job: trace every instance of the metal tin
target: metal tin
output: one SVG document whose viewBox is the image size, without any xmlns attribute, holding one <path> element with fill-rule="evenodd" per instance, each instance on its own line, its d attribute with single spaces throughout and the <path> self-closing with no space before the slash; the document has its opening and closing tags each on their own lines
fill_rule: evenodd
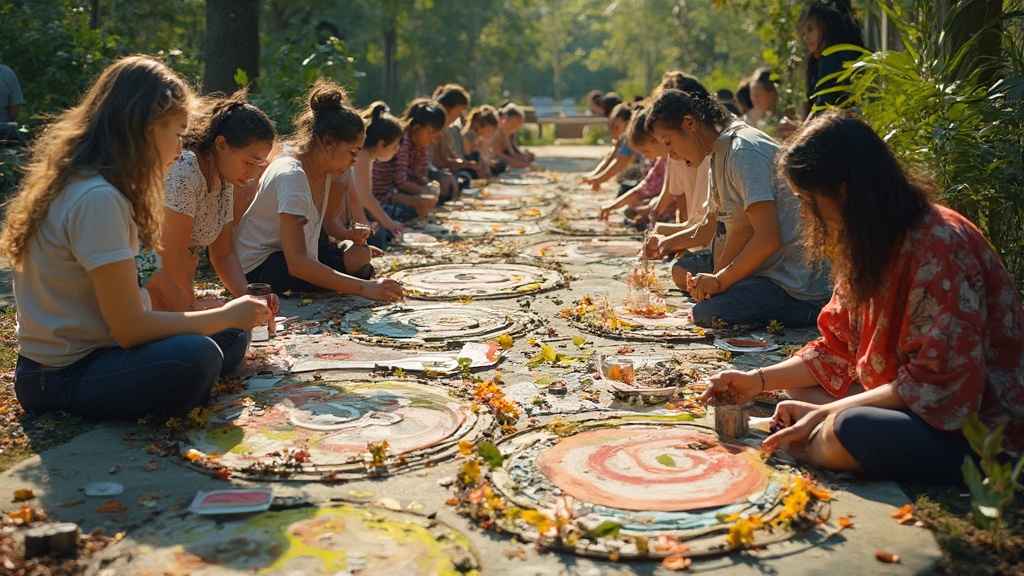
<svg viewBox="0 0 1024 576">
<path fill-rule="evenodd" d="M 736 405 L 716 406 L 714 409 L 715 427 L 716 431 L 721 438 L 730 439 L 741 439 L 745 437 L 749 434 L 749 426 L 750 404 Z"/>
</svg>

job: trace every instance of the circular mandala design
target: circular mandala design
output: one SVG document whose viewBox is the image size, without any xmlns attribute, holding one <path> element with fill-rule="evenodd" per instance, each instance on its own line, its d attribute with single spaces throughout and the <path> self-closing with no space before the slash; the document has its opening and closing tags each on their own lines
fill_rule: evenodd
<svg viewBox="0 0 1024 576">
<path fill-rule="evenodd" d="M 407 296 L 426 299 L 491 298 L 505 298 L 548 290 L 560 286 L 564 281 L 562 274 L 554 270 L 531 265 L 494 262 L 471 264 L 446 264 L 413 268 L 393 272 L 387 276 L 403 283 Z"/>
<path fill-rule="evenodd" d="M 340 317 L 338 329 L 351 334 L 353 339 L 376 343 L 437 348 L 454 348 L 466 342 L 481 342 L 493 339 L 502 334 L 517 335 L 538 322 L 535 317 L 525 312 L 501 310 L 474 304 L 446 303 L 412 307 L 394 306 L 382 306 L 358 308 L 347 311 Z"/>
<path fill-rule="evenodd" d="M 190 434 L 186 446 L 207 454 L 221 454 L 214 462 L 197 462 L 203 470 L 226 468 L 235 476 L 248 477 L 274 476 L 290 479 L 308 480 L 332 473 L 335 478 L 364 477 L 373 471 L 367 467 L 369 442 L 388 441 L 389 469 L 400 470 L 422 466 L 434 459 L 447 457 L 456 453 L 459 440 L 476 438 L 490 423 L 490 419 L 474 413 L 470 405 L 450 397 L 441 389 L 407 381 L 375 381 L 371 382 L 319 380 L 281 385 L 226 399 L 210 407 L 211 416 L 203 428 Z M 303 458 L 289 457 L 288 450 L 305 450 Z"/>
</svg>

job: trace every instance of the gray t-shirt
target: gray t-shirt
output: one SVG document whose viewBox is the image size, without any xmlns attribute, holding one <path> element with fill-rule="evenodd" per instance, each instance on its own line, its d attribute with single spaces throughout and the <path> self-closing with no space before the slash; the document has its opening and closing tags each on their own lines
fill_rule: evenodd
<svg viewBox="0 0 1024 576">
<path fill-rule="evenodd" d="M 139 252 L 138 230 L 132 218 L 133 210 L 128 200 L 101 176 L 94 174 L 73 178 L 64 191 L 55 197 L 37 232 L 31 238 L 21 269 L 14 272 L 13 288 L 17 305 L 17 335 L 21 355 L 46 366 L 67 366 L 97 349 L 117 346 L 102 315 L 95 289 L 89 274 L 91 270 L 116 262 L 133 259 Z"/>
<path fill-rule="evenodd" d="M 745 209 L 756 202 L 774 201 L 783 246 L 752 274 L 765 277 L 777 283 L 792 297 L 801 300 L 822 300 L 830 297 L 831 289 L 827 265 L 815 274 L 809 269 L 800 240 L 799 201 L 784 180 L 776 177 L 773 161 L 780 146 L 768 135 L 737 120 L 724 130 L 715 143 L 711 163 L 710 193 L 718 221 L 724 223 L 728 234 L 750 224 Z"/>
<path fill-rule="evenodd" d="M 16 75 L 10 68 L 4 65 L 0 64 L 0 123 L 12 122 L 8 108 L 12 106 L 20 105 L 25 103 L 22 91 Z"/>
<path fill-rule="evenodd" d="M 307 255 L 314 259 L 318 257 L 318 240 L 326 211 L 330 177 L 325 180 L 324 200 L 319 212 L 313 201 L 308 180 L 298 159 L 288 156 L 279 156 L 267 168 L 261 177 L 255 198 L 238 223 L 235 238 L 235 249 L 244 272 L 249 273 L 265 261 L 272 253 L 282 251 L 280 228 L 280 214 L 302 215 L 305 219 L 303 227 Z"/>
<path fill-rule="evenodd" d="M 211 192 L 208 187 L 207 180 L 200 168 L 196 155 L 190 151 L 183 151 L 179 160 L 171 167 L 165 180 L 166 202 L 167 207 L 176 212 L 192 218 L 193 222 L 189 250 L 191 256 L 196 257 L 218 237 L 225 225 L 233 220 L 233 184 L 222 183 L 218 190 Z"/>
</svg>

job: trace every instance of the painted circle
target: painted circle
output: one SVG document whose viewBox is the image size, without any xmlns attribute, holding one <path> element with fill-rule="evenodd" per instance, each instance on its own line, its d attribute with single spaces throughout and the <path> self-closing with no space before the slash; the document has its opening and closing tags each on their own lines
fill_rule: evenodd
<svg viewBox="0 0 1024 576">
<path fill-rule="evenodd" d="M 407 294 L 414 297 L 437 298 L 452 298 L 523 294 L 551 288 L 559 284 L 563 278 L 558 272 L 535 266 L 494 262 L 469 265 L 456 264 L 427 266 L 394 272 L 388 276 L 403 283 Z"/>
<path fill-rule="evenodd" d="M 753 448 L 720 442 L 713 436 L 697 429 L 677 426 L 653 428 L 611 428 L 588 431 L 564 438 L 538 455 L 537 465 L 541 473 L 564 492 L 586 503 L 624 510 L 673 512 L 718 507 L 743 501 L 762 493 L 768 485 L 768 471 Z"/>
</svg>

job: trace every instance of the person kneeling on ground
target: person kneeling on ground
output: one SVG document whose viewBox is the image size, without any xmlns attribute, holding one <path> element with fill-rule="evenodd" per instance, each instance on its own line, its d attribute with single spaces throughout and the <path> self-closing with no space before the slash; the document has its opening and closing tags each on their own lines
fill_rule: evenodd
<svg viewBox="0 0 1024 576">
<path fill-rule="evenodd" d="M 818 258 L 830 258 L 837 289 L 817 321 L 822 336 L 780 364 L 748 372 L 729 370 L 713 376 L 702 400 L 718 405 L 748 402 L 763 390 L 786 390 L 794 400 L 779 403 L 772 421 L 783 429 L 766 438 L 761 447 L 769 453 L 780 448 L 818 467 L 829 470 L 863 472 L 869 476 L 914 482 L 960 483 L 963 458 L 972 452 L 961 432 L 967 415 L 974 412 L 990 429 L 1006 423 L 1004 447 L 1017 456 L 1024 447 L 1024 311 L 1012 279 L 980 231 L 956 211 L 931 203 L 932 187 L 905 174 L 886 145 L 867 124 L 847 113 L 830 110 L 798 131 L 779 154 L 779 170 L 801 200 L 805 244 L 814 248 Z"/>
</svg>

